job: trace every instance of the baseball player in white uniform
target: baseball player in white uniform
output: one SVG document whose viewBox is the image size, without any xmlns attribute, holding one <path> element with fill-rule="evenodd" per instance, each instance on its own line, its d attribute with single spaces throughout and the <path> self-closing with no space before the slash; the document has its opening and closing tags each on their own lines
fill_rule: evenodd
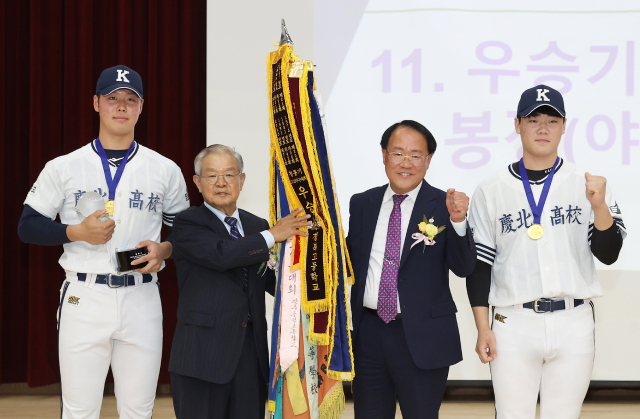
<svg viewBox="0 0 640 419">
<path fill-rule="evenodd" d="M 61 418 L 99 418 L 106 375 L 110 366 L 114 377 L 118 411 L 121 418 L 151 418 L 161 360 L 163 334 L 161 305 L 157 276 L 173 249 L 170 241 L 161 242 L 162 221 L 170 228 L 176 214 L 190 206 L 185 182 L 179 167 L 170 160 L 134 141 L 134 128 L 143 107 L 142 79 L 133 69 L 119 65 L 104 71 L 98 81 L 94 107 L 100 118 L 99 138 L 73 152 L 48 162 L 27 196 L 19 232 L 23 241 L 45 245 L 64 244 L 64 252 L 59 261 L 67 276 L 61 288 L 58 315 L 59 353 L 62 393 Z M 117 272 L 116 252 L 147 246 L 149 253 L 132 264 L 148 263 L 144 268 L 122 274 Z M 77 203 L 86 192 L 98 192 L 107 202 L 106 209 L 97 211 L 84 219 L 77 213 Z M 107 221 L 98 220 L 104 213 L 110 213 Z M 53 221 L 59 213 L 61 224 Z"/>
<path fill-rule="evenodd" d="M 607 265 L 616 261 L 626 233 L 621 212 L 604 177 L 596 176 L 558 156 L 557 150 L 566 125 L 564 103 L 561 93 L 547 86 L 540 85 L 523 92 L 514 124 L 523 144 L 523 158 L 481 182 L 472 197 L 469 220 L 477 247 L 478 261 L 473 274 L 467 278 L 467 288 L 478 331 L 477 353 L 483 363 L 490 362 L 497 419 L 535 419 L 538 395 L 540 395 L 540 419 L 573 419 L 579 417 L 583 400 L 588 389 L 594 360 L 594 307 L 591 300 L 602 295 L 596 272 L 593 255 Z M 489 306 L 493 307 L 491 312 L 492 324 L 489 324 Z"/>
</svg>

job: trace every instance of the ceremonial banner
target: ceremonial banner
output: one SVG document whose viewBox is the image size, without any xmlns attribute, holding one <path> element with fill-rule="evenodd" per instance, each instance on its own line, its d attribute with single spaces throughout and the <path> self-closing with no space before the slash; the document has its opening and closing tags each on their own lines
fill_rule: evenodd
<svg viewBox="0 0 640 419">
<path fill-rule="evenodd" d="M 281 338 L 279 355 L 281 369 L 286 370 L 296 361 L 298 357 L 299 335 L 298 331 L 300 322 L 300 271 L 291 272 L 292 239 L 290 237 L 286 242 L 285 247 L 281 279 L 282 306 L 281 325 Z"/>
<path fill-rule="evenodd" d="M 270 114 L 271 162 L 270 169 L 270 220 L 273 224 L 297 208 L 304 208 L 304 214 L 311 214 L 312 225 L 307 229 L 308 237 L 296 236 L 284 245 L 278 245 L 277 283 L 271 342 L 271 370 L 269 384 L 269 411 L 286 419 L 294 418 L 324 419 L 339 418 L 344 407 L 343 381 L 351 381 L 354 375 L 347 288 L 353 279 L 327 147 L 320 95 L 315 91 L 313 62 L 299 59 L 293 52 L 293 46 L 283 25 L 283 38 L 278 49 L 267 56 Z"/>
</svg>

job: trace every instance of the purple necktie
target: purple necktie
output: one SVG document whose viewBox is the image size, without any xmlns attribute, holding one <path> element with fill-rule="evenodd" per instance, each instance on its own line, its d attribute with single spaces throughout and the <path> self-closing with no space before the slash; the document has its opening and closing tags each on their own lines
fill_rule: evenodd
<svg viewBox="0 0 640 419">
<path fill-rule="evenodd" d="M 398 269 L 400 261 L 401 235 L 401 210 L 400 205 L 408 195 L 393 195 L 394 206 L 389 219 L 385 252 L 379 289 L 377 309 L 378 315 L 386 324 L 392 321 L 397 315 L 397 281 Z"/>
</svg>

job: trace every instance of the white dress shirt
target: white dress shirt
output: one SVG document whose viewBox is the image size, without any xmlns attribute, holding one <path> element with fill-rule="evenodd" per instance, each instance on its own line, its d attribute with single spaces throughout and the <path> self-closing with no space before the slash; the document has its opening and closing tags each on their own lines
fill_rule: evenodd
<svg viewBox="0 0 640 419">
<path fill-rule="evenodd" d="M 382 264 L 385 252 L 389 220 L 394 206 L 393 199 L 394 192 L 389 185 L 384 194 L 375 230 L 370 256 L 365 286 L 363 302 L 364 307 L 377 310 L 378 294 L 382 271 Z M 415 189 L 407 193 L 407 197 L 400 206 L 401 210 L 401 232 L 400 255 L 402 252 L 408 226 L 418 194 L 422 185 L 422 181 Z M 466 234 L 467 221 L 464 220 L 459 223 L 451 222 L 454 229 L 458 235 L 463 236 Z M 397 313 L 401 312 L 400 308 L 399 295 L 398 296 L 398 306 Z"/>
<path fill-rule="evenodd" d="M 224 219 L 228 216 L 225 213 L 211 206 L 205 202 L 205 206 L 219 218 L 222 222 L 230 234 L 231 226 L 226 223 Z M 275 239 L 271 233 L 267 230 L 259 232 L 264 238 L 268 248 L 272 248 L 275 243 Z M 238 207 L 231 216 L 237 220 L 237 224 L 236 225 L 241 236 L 243 237 L 245 236 L 241 221 L 239 215 Z"/>
</svg>

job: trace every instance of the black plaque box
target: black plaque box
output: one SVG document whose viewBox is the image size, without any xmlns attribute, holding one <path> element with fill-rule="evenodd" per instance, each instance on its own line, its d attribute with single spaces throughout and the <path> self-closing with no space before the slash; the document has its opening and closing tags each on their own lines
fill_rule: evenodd
<svg viewBox="0 0 640 419">
<path fill-rule="evenodd" d="M 146 246 L 141 248 L 137 248 L 116 252 L 116 254 L 118 265 L 118 272 L 122 273 L 131 271 L 145 267 L 149 262 L 145 262 L 137 265 L 131 265 L 131 262 L 140 258 L 148 254 L 148 250 Z"/>
</svg>

